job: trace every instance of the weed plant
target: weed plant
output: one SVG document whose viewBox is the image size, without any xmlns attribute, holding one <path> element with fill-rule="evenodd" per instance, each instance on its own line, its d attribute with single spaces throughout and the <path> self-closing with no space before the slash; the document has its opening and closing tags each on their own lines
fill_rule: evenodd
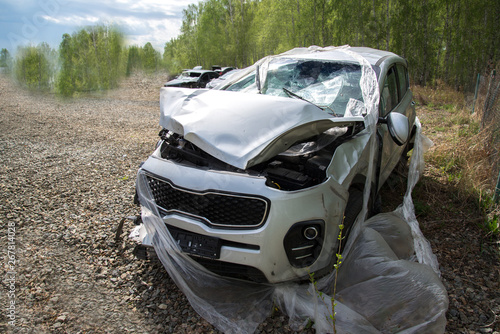
<svg viewBox="0 0 500 334">
<path fill-rule="evenodd" d="M 313 284 L 316 293 L 328 309 L 331 305 L 331 312 L 327 320 L 331 322 L 333 333 L 337 334 L 336 323 L 336 314 L 335 309 L 337 305 L 336 301 L 336 297 L 338 276 L 339 270 L 343 259 L 342 254 L 342 240 L 345 238 L 342 233 L 344 228 L 343 224 L 339 225 L 338 246 L 338 250 L 336 254 L 336 262 L 334 265 L 334 271 L 335 271 L 333 283 L 333 293 L 329 300 L 330 305 L 328 305 L 328 301 L 325 300 L 325 295 L 318 289 L 316 280 L 314 277 L 314 273 L 309 273 L 311 283 Z"/>
</svg>

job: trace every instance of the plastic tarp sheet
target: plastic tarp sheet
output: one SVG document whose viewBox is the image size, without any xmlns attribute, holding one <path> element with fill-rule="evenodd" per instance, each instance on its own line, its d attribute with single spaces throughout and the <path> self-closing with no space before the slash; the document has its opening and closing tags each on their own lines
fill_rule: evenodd
<svg viewBox="0 0 500 334">
<path fill-rule="evenodd" d="M 154 202 L 144 172 L 138 171 L 137 189 L 142 207 L 142 219 L 149 235 L 154 236 L 152 241 L 159 258 L 172 278 L 187 297 L 194 310 L 224 333 L 253 333 L 261 322 L 270 315 L 274 304 L 288 315 L 293 328 L 312 320 L 317 333 L 333 333 L 331 299 L 333 288 L 336 282 L 335 309 L 335 326 L 337 333 L 444 333 L 446 321 L 445 315 L 448 305 L 447 293 L 441 282 L 436 258 L 418 226 L 411 197 L 412 190 L 423 170 L 423 151 L 430 143 L 421 133 L 421 128 L 417 119 L 417 131 L 414 149 L 411 159 L 407 190 L 403 203 L 395 212 L 376 215 L 368 220 L 364 219 L 369 195 L 371 180 L 367 179 L 364 197 L 365 208 L 354 226 L 343 252 L 343 260 L 336 279 L 335 272 L 316 281 L 316 285 L 304 283 L 256 284 L 224 278 L 210 272 L 182 252 L 167 230 Z M 378 88 L 375 74 L 366 60 L 345 47 L 340 49 L 348 57 L 355 58 L 363 67 L 361 82 L 364 103 L 365 125 L 374 139 L 378 117 Z M 290 53 L 320 52 L 331 49 L 314 48 L 310 49 L 293 49 Z M 375 154 L 376 140 L 371 140 L 371 154 Z M 373 163 L 368 167 L 374 169 Z M 316 289 L 322 292 L 321 296 Z"/>
</svg>

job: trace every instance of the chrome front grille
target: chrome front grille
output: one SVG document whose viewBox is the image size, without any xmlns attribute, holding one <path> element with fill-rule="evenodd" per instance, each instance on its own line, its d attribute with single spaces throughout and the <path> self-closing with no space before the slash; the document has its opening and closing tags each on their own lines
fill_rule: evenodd
<svg viewBox="0 0 500 334">
<path fill-rule="evenodd" d="M 269 209 L 269 201 L 265 198 L 240 194 L 213 192 L 214 191 L 199 192 L 177 187 L 168 181 L 154 176 L 148 175 L 147 180 L 156 204 L 161 214 L 174 213 L 186 215 L 204 222 L 206 224 L 215 228 L 258 228 L 265 222 Z"/>
</svg>

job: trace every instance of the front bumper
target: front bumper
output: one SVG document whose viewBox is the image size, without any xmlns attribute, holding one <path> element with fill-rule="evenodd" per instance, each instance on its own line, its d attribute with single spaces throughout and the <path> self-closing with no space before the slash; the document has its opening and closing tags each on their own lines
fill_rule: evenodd
<svg viewBox="0 0 500 334">
<path fill-rule="evenodd" d="M 153 212 L 164 221 L 164 225 L 146 229 L 151 233 L 157 233 L 156 229 L 164 229 L 163 233 L 170 227 L 170 234 L 176 239 L 171 230 L 182 231 L 183 235 L 200 236 L 212 240 L 220 240 L 220 244 L 216 246 L 218 254 L 212 255 L 203 253 L 195 254 L 183 245 L 181 240 L 176 240 L 181 249 L 188 252 L 207 268 L 219 273 L 231 275 L 230 270 L 244 268 L 261 273 L 267 282 L 274 283 L 307 278 L 309 273 L 322 270 L 330 264 L 337 244 L 338 226 L 341 222 L 348 192 L 331 178 L 317 186 L 299 191 L 287 192 L 267 187 L 265 178 L 239 173 L 193 168 L 162 159 L 153 155 L 144 163 L 139 172 L 138 182 L 148 182 L 152 174 L 156 180 L 168 183 L 177 189 L 194 194 L 235 194 L 252 198 L 264 198 L 268 204 L 264 220 L 255 226 L 239 225 L 237 215 L 232 214 L 236 223 L 222 226 L 200 218 L 199 213 L 186 212 L 190 206 L 182 206 Z M 292 227 L 303 222 L 324 222 L 317 240 L 321 245 L 313 263 L 298 266 L 290 262 L 290 252 L 285 247 L 291 248 L 290 241 L 285 242 L 286 237 Z M 137 189 L 149 189 L 149 191 L 139 191 L 139 198 L 141 203 L 148 201 L 155 203 L 152 187 L 148 184 Z M 152 242 L 154 238 L 147 233 L 142 236 L 143 243 L 149 243 L 167 249 L 173 249 L 170 245 Z M 241 211 L 242 219 L 248 214 Z M 224 273 L 224 265 L 228 271 Z M 295 239 L 299 244 L 300 249 L 300 240 Z M 215 271 L 214 266 L 220 269 Z"/>
</svg>

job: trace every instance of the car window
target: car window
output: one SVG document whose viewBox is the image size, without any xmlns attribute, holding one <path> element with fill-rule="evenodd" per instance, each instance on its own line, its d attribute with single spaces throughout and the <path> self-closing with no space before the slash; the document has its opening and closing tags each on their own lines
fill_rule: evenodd
<svg viewBox="0 0 500 334">
<path fill-rule="evenodd" d="M 288 97 L 294 95 L 304 99 L 322 108 L 326 111 L 338 116 L 344 115 L 348 102 L 352 99 L 363 102 L 362 91 L 359 83 L 361 78 L 361 65 L 349 62 L 287 58 L 277 58 L 270 62 L 265 77 L 265 81 L 262 85 L 261 94 Z M 255 73 L 250 77 L 242 78 L 227 89 L 233 91 L 242 91 L 255 82 Z"/>
<path fill-rule="evenodd" d="M 398 93 L 396 74 L 395 68 L 394 66 L 389 69 L 387 76 L 385 80 L 380 99 L 380 104 L 379 108 L 380 110 L 380 114 L 383 116 L 387 115 L 390 111 L 396 107 L 399 102 Z"/>
<path fill-rule="evenodd" d="M 255 71 L 252 71 L 251 73 L 229 86 L 226 90 L 231 91 L 245 91 L 245 90 L 250 88 L 252 85 L 255 86 Z"/>
<path fill-rule="evenodd" d="M 401 64 L 397 64 L 397 68 L 399 87 L 400 99 L 404 98 L 403 97 L 406 93 L 409 87 L 408 74 L 406 67 Z"/>
<path fill-rule="evenodd" d="M 179 77 L 180 78 L 195 78 L 200 76 L 200 73 L 198 72 L 191 72 L 187 71 L 182 73 L 181 73 Z"/>
</svg>

